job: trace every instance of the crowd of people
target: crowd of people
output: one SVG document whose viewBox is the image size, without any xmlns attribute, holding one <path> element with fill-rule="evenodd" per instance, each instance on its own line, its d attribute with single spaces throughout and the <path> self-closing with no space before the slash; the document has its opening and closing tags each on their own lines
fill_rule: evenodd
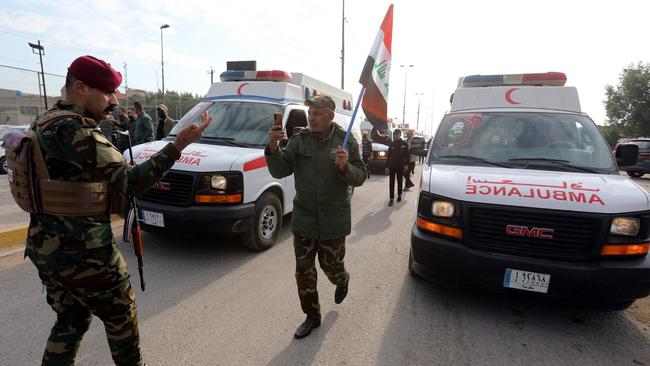
<svg viewBox="0 0 650 366">
<path fill-rule="evenodd" d="M 122 107 L 117 108 L 117 117 L 110 113 L 106 115 L 106 118 L 99 121 L 99 127 L 102 133 L 122 152 L 128 148 L 130 137 L 132 146 L 144 143 L 165 138 L 170 132 L 177 122 L 170 117 L 168 107 L 164 104 L 158 105 L 156 109 L 158 119 L 154 125 L 152 117 L 144 111 L 141 102 L 135 102 L 132 107 L 126 109 Z M 120 133 L 118 133 L 128 131 L 128 135 Z"/>
</svg>

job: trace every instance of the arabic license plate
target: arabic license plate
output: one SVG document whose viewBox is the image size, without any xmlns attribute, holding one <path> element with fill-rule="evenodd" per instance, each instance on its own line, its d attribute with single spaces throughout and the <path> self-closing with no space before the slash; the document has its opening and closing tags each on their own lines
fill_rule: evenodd
<svg viewBox="0 0 650 366">
<path fill-rule="evenodd" d="M 543 293 L 547 293 L 550 280 L 550 274 L 546 274 L 506 268 L 503 284 L 504 287 L 536 292 Z"/>
<path fill-rule="evenodd" d="M 164 217 L 162 213 L 155 212 L 144 210 L 142 210 L 142 216 L 141 214 L 142 219 L 145 224 L 160 227 L 164 227 Z"/>
</svg>

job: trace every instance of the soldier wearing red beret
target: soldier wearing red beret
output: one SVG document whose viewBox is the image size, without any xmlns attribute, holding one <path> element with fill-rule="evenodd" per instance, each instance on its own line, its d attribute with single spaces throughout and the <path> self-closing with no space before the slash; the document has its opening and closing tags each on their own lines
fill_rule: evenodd
<svg viewBox="0 0 650 366">
<path fill-rule="evenodd" d="M 156 183 L 181 155 L 181 151 L 189 144 L 198 139 L 212 119 L 203 113 L 200 125 L 192 124 L 179 132 L 174 140 L 144 163 L 134 167 L 128 165 L 122 156 L 98 129 L 96 121 L 104 118 L 118 104 L 114 94 L 123 77 L 107 63 L 92 56 L 82 56 L 73 61 L 68 70 L 65 87 L 65 100 L 58 101 L 55 106 L 36 119 L 31 128 L 35 131 L 50 180 L 58 183 L 50 187 L 46 185 L 40 188 L 49 190 L 41 210 L 31 214 L 28 239 L 25 253 L 36 267 L 47 294 L 47 302 L 57 314 L 43 357 L 42 365 L 73 365 L 83 334 L 87 331 L 94 314 L 104 323 L 111 354 L 116 365 L 142 365 L 134 290 L 131 286 L 125 261 L 112 235 L 109 200 L 103 195 L 95 195 L 88 199 L 88 192 L 74 187 L 107 187 L 108 194 L 138 195 Z M 66 186 L 65 194 L 56 190 Z"/>
</svg>

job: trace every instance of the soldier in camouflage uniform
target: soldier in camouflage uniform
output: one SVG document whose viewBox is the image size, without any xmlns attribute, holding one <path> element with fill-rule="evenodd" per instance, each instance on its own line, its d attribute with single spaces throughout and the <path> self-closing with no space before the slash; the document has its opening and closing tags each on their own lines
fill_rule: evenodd
<svg viewBox="0 0 650 366">
<path fill-rule="evenodd" d="M 351 199 L 349 186 L 361 186 L 367 177 L 365 165 L 361 159 L 357 143 L 353 138 L 349 139 L 347 149 L 340 148 L 344 140 L 345 130 L 332 121 L 334 117 L 335 104 L 331 97 L 320 95 L 304 102 L 309 108 L 309 126 L 290 138 L 285 148 L 279 148 L 277 143 L 285 137 L 281 126 L 273 126 L 269 132 L 269 145 L 265 151 L 268 168 L 273 177 L 280 178 L 294 174 L 296 194 L 292 219 L 292 230 L 294 234 L 294 248 L 296 260 L 296 277 L 301 307 L 307 318 L 298 328 L 294 334 L 297 339 L 309 335 L 312 330 L 320 325 L 321 319 L 317 288 L 317 272 L 315 266 L 315 259 L 317 255 L 321 267 L 330 281 L 337 286 L 335 294 L 335 303 L 340 304 L 348 293 L 349 275 L 344 266 L 345 238 L 351 231 Z"/>
<path fill-rule="evenodd" d="M 40 213 L 31 215 L 28 238 L 25 254 L 33 263 L 46 290 L 47 302 L 57 314 L 56 322 L 51 331 L 42 360 L 42 365 L 73 365 L 83 335 L 88 329 L 94 314 L 104 323 L 112 358 L 117 365 L 142 365 L 134 291 L 131 287 L 125 261 L 113 238 L 109 213 L 96 216 L 62 216 Z M 135 167 L 129 166 L 121 155 L 99 130 L 95 121 L 103 117 L 118 104 L 113 93 L 122 81 L 121 75 L 108 64 L 91 56 L 84 56 L 75 60 L 68 69 L 65 101 L 58 101 L 53 108 L 37 118 L 32 127 L 37 135 L 50 177 L 55 180 L 70 182 L 96 182 L 107 181 L 113 189 L 131 195 L 138 195 L 158 181 L 180 156 L 180 151 L 190 143 L 198 139 L 210 121 L 208 115 L 202 115 L 202 125 L 191 125 L 179 133 L 174 142 L 167 145 L 147 161 Z M 52 114 L 68 111 L 74 114 L 52 119 Z M 84 204 L 79 202 L 69 202 L 71 206 Z"/>
</svg>

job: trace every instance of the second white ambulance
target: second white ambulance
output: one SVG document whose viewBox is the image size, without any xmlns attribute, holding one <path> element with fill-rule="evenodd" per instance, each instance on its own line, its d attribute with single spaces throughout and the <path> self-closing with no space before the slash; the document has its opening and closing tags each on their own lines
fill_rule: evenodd
<svg viewBox="0 0 650 366">
<path fill-rule="evenodd" d="M 229 232 L 240 233 L 244 244 L 254 250 L 265 250 L 275 243 L 285 214 L 292 212 L 295 191 L 293 175 L 282 179 L 273 179 L 268 171 L 263 151 L 268 142 L 268 132 L 272 125 L 274 112 L 281 112 L 288 137 L 308 124 L 304 99 L 320 94 L 331 96 L 336 103 L 335 122 L 347 129 L 352 111 L 351 94 L 303 74 L 275 70 L 271 71 L 229 70 L 221 73 L 221 81 L 212 85 L 205 99 L 184 116 L 170 133 L 169 140 L 181 129 L 189 124 L 198 122 L 200 114 L 205 110 L 213 120 L 199 141 L 190 145 L 182 152 L 182 156 L 158 184 L 137 198 L 144 230 L 168 230 L 190 232 Z M 135 163 L 140 163 L 162 148 L 169 141 L 159 141 L 134 147 Z M 352 131 L 352 136 L 361 142 L 358 124 Z"/>
<path fill-rule="evenodd" d="M 444 116 L 430 149 L 428 163 L 423 169 L 415 224 L 412 230 L 409 268 L 412 273 L 446 284 L 475 287 L 500 292 L 525 292 L 554 297 L 570 297 L 601 301 L 614 308 L 625 308 L 635 300 L 650 294 L 650 196 L 643 188 L 619 174 L 619 166 L 634 164 L 638 150 L 632 145 L 618 145 L 615 159 L 596 125 L 581 109 L 576 88 L 564 86 L 567 77 L 561 73 L 515 75 L 475 75 L 462 78 L 453 96 L 450 112 Z"/>
</svg>

